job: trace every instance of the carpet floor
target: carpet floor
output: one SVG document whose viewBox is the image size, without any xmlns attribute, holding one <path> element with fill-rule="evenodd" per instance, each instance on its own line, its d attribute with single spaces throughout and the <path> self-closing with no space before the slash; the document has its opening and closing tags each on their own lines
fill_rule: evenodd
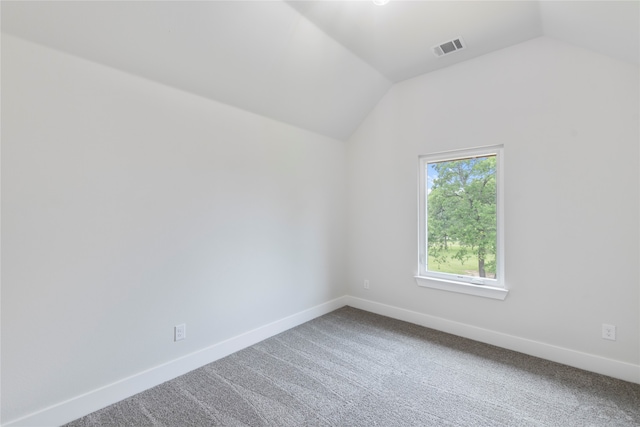
<svg viewBox="0 0 640 427">
<path fill-rule="evenodd" d="M 344 307 L 127 399 L 67 424 L 68 427 L 101 426 L 383 426 L 640 426 L 640 385 L 611 378 L 348 307 Z"/>
</svg>

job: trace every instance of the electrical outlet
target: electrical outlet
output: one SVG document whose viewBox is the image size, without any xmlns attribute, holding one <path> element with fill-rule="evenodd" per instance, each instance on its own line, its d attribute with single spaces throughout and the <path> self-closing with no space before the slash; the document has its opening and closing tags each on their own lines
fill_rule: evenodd
<svg viewBox="0 0 640 427">
<path fill-rule="evenodd" d="M 616 341 L 616 326 L 607 324 L 602 324 L 602 338 L 604 339 Z"/>
<path fill-rule="evenodd" d="M 176 325 L 174 328 L 174 341 L 178 341 L 183 340 L 186 338 L 186 324 L 182 324 L 180 325 Z"/>
<path fill-rule="evenodd" d="M 364 289 L 370 289 L 370 287 L 369 280 L 366 280 L 365 278 L 364 283 Z"/>
</svg>

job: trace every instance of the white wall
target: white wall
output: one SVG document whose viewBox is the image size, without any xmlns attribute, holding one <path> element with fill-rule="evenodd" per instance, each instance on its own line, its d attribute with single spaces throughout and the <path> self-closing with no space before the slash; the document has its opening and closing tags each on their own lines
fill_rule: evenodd
<svg viewBox="0 0 640 427">
<path fill-rule="evenodd" d="M 545 38 L 540 38 L 397 84 L 385 96 L 347 144 L 349 172 L 349 230 L 348 275 L 350 295 L 441 319 L 523 339 L 629 364 L 640 382 L 640 305 L 638 264 L 639 254 L 639 102 L 638 67 L 621 62 Z M 417 273 L 417 192 L 418 156 L 441 151 L 504 143 L 505 172 L 506 283 L 511 293 L 502 301 L 418 287 L 412 277 Z M 617 325 L 617 342 L 601 340 L 601 323 Z M 363 279 L 370 279 L 370 290 L 363 290 Z"/>
<path fill-rule="evenodd" d="M 329 139 L 7 36 L 2 37 L 2 419 L 4 423 L 342 295 L 347 278 L 351 295 L 438 318 L 635 365 L 640 363 L 639 221 L 638 68 L 544 38 L 541 38 L 398 84 L 378 105 L 347 144 Z M 417 155 L 488 144 L 504 144 L 506 172 L 506 280 L 511 292 L 504 302 L 415 286 L 417 235 Z M 605 322 L 618 325 L 618 341 L 600 340 L 600 325 Z M 172 326 L 187 322 L 188 340 L 172 343 Z M 364 278 L 371 280 L 371 290 L 361 289 Z M 349 196 L 348 230 L 344 224 Z"/>
<path fill-rule="evenodd" d="M 11 37 L 2 36 L 2 422 L 7 422 L 342 295 L 344 291 L 345 152 L 343 143 L 201 98 Z M 187 323 L 187 340 L 173 343 L 173 325 Z"/>
</svg>

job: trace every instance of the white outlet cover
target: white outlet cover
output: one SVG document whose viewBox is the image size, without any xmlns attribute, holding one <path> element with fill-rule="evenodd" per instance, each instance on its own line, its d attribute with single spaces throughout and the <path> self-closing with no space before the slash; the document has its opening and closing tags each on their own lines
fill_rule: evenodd
<svg viewBox="0 0 640 427">
<path fill-rule="evenodd" d="M 603 339 L 612 340 L 616 341 L 616 327 L 615 325 L 603 324 L 602 327 L 602 337 Z"/>
<path fill-rule="evenodd" d="M 174 328 L 174 341 L 178 341 L 183 340 L 186 338 L 186 324 L 182 324 L 180 325 L 176 325 Z"/>
</svg>

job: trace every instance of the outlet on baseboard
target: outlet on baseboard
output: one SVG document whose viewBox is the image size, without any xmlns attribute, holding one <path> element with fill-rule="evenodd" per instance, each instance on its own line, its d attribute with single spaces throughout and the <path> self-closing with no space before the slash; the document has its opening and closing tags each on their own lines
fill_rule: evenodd
<svg viewBox="0 0 640 427">
<path fill-rule="evenodd" d="M 364 289 L 370 289 L 370 285 L 369 280 L 365 279 L 364 282 Z"/>
<path fill-rule="evenodd" d="M 174 328 L 174 341 L 184 340 L 186 337 L 186 324 L 179 324 L 181 325 L 176 325 Z"/>
<path fill-rule="evenodd" d="M 616 341 L 616 325 L 602 324 L 602 338 L 604 339 Z"/>
</svg>

